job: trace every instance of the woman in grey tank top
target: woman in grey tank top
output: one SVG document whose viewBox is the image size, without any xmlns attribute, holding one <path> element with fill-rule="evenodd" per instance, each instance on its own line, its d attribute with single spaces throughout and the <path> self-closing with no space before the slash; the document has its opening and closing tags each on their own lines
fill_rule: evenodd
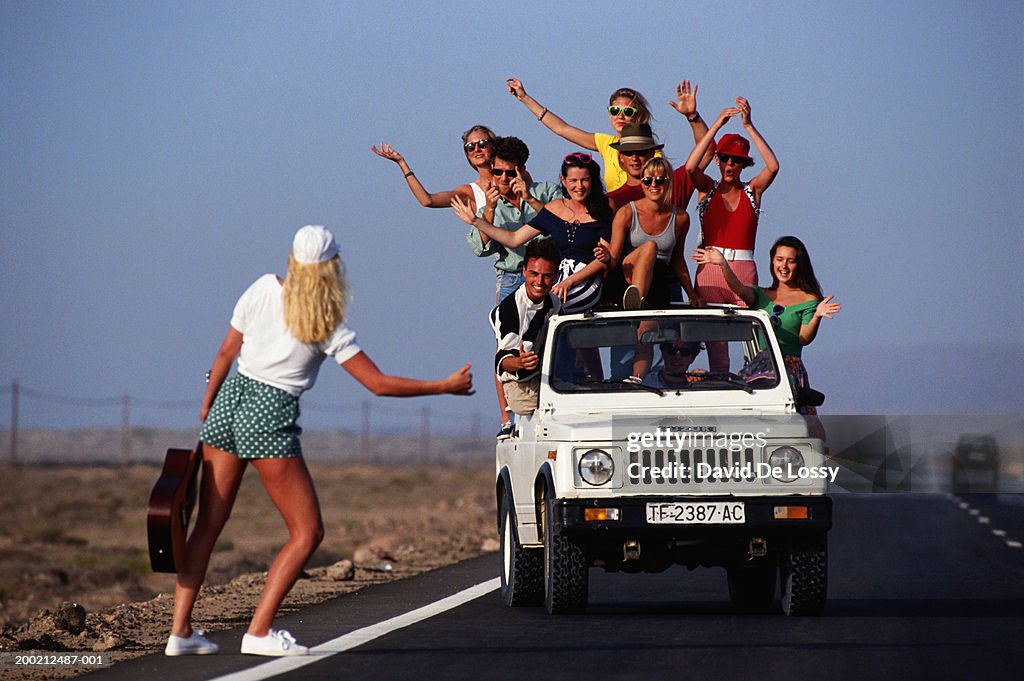
<svg viewBox="0 0 1024 681">
<path fill-rule="evenodd" d="M 666 307 L 670 300 L 670 288 L 674 277 L 681 283 L 692 304 L 700 305 L 692 285 L 684 253 L 684 242 L 689 226 L 688 213 L 677 211 L 672 201 L 673 168 L 665 158 L 654 157 L 645 164 L 641 176 L 644 198 L 624 206 L 618 210 L 613 221 L 611 247 L 612 267 L 619 267 L 626 286 L 622 307 L 629 309 Z"/>
<path fill-rule="evenodd" d="M 689 227 L 689 215 L 685 212 L 678 212 L 673 202 L 673 168 L 665 158 L 655 157 L 645 163 L 641 176 L 644 198 L 627 204 L 618 210 L 613 220 L 610 267 L 618 267 L 610 276 L 609 288 L 614 288 L 616 279 L 626 286 L 621 302 L 624 309 L 655 309 L 669 306 L 673 278 L 679 280 L 693 305 L 701 304 L 694 292 L 684 253 L 684 240 Z M 631 376 L 625 380 L 639 382 L 649 372 L 652 361 L 651 345 L 639 343 L 635 347 Z M 648 330 L 649 324 L 641 322 L 638 335 Z"/>
</svg>

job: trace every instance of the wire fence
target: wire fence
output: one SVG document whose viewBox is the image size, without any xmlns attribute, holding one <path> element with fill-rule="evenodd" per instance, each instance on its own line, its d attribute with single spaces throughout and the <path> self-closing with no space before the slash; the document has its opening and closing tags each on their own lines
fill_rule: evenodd
<svg viewBox="0 0 1024 681">
<path fill-rule="evenodd" d="M 114 464 L 161 461 L 167 448 L 191 447 L 197 435 L 196 428 L 151 427 L 138 419 L 139 413 L 196 411 L 196 399 L 173 400 L 141 398 L 127 393 L 119 396 L 75 396 L 52 393 L 25 386 L 14 380 L 7 386 L 0 386 L 0 403 L 9 402 L 9 420 L 6 429 L 0 429 L 0 460 L 15 463 L 66 462 L 102 462 Z M 302 437 L 304 456 L 315 461 L 355 461 L 426 464 L 484 460 L 493 454 L 492 442 L 482 436 L 479 412 L 452 412 L 425 405 L 418 408 L 397 406 L 369 399 L 338 404 L 306 400 L 302 404 L 302 412 L 327 413 L 344 416 L 351 426 L 343 429 L 307 432 Z M 97 425 L 75 428 L 23 427 L 24 415 L 43 410 L 45 405 L 71 407 L 91 413 Z"/>
</svg>

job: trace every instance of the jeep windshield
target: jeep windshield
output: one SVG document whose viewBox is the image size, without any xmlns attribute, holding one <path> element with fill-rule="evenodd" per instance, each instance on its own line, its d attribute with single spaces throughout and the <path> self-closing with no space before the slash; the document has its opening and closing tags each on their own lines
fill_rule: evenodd
<svg viewBox="0 0 1024 681">
<path fill-rule="evenodd" d="M 569 322 L 558 327 L 552 350 L 554 357 L 550 378 L 552 388 L 560 393 L 648 391 L 664 395 L 682 391 L 741 390 L 748 392 L 778 386 L 780 374 L 769 343 L 766 330 L 760 320 L 747 316 L 692 316 L 664 317 L 595 318 Z"/>
</svg>

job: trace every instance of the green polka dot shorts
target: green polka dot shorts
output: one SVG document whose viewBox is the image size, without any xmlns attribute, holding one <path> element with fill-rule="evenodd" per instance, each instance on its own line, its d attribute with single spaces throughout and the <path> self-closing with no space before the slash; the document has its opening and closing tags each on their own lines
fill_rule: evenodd
<svg viewBox="0 0 1024 681">
<path fill-rule="evenodd" d="M 235 374 L 222 384 L 200 433 L 199 441 L 235 455 L 242 459 L 277 458 L 302 456 L 299 436 L 302 430 L 297 424 L 299 413 L 299 399 L 286 391 L 240 374 Z"/>
</svg>

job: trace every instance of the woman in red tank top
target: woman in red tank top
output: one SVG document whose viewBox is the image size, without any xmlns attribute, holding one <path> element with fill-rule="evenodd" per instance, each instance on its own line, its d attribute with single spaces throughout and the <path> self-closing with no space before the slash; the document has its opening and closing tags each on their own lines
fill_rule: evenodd
<svg viewBox="0 0 1024 681">
<path fill-rule="evenodd" d="M 686 163 L 686 169 L 698 193 L 698 211 L 701 227 L 701 247 L 715 249 L 721 252 L 740 281 L 749 286 L 757 286 L 757 272 L 753 257 L 761 196 L 773 181 L 779 170 L 779 164 L 772 150 L 752 123 L 750 105 L 743 97 L 736 97 L 736 106 L 725 108 L 691 153 Z M 750 153 L 750 141 L 738 134 L 725 134 L 717 143 L 716 161 L 721 172 L 721 181 L 714 181 L 699 168 L 700 162 L 719 130 L 735 115 L 741 115 L 742 124 L 763 159 L 765 166 L 749 183 L 743 183 L 740 176 L 743 169 L 755 163 Z M 708 268 L 701 264 L 694 275 L 697 291 L 704 302 L 727 303 L 747 307 L 730 289 L 718 268 Z M 713 371 L 728 371 L 728 358 L 719 344 L 708 344 L 709 363 Z"/>
</svg>

